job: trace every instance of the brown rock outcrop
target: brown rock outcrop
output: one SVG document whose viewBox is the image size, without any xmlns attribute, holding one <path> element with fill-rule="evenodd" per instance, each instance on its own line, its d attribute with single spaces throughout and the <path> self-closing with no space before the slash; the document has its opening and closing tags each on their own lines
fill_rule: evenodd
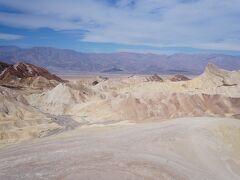
<svg viewBox="0 0 240 180">
<path fill-rule="evenodd" d="M 19 78 L 25 78 L 41 76 L 49 80 L 55 80 L 59 82 L 64 82 L 64 80 L 55 75 L 50 73 L 50 72 L 45 69 L 41 67 L 36 66 L 28 63 L 16 63 L 18 64 L 8 66 L 4 69 L 0 75 L 0 80 L 7 81 L 13 80 Z"/>
</svg>

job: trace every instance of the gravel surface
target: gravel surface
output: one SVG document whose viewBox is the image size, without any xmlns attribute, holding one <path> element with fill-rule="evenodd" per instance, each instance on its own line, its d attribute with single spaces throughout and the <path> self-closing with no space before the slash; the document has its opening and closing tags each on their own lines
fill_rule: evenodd
<svg viewBox="0 0 240 180">
<path fill-rule="evenodd" d="M 94 179 L 114 180 L 121 179 L 208 179 L 215 179 L 219 180 L 234 179 L 240 179 L 240 155 L 239 151 L 240 121 L 233 119 L 207 118 L 184 118 L 170 121 L 147 123 L 117 126 L 112 127 L 108 126 L 85 128 L 79 128 L 73 132 L 67 131 L 58 136 L 45 138 L 5 147 L 0 149 L 0 180 L 22 179 L 26 180 L 41 179 Z"/>
</svg>

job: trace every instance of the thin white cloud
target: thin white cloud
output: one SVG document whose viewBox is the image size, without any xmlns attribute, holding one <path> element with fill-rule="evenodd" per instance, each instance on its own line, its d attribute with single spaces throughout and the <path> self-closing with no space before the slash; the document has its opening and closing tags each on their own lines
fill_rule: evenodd
<svg viewBox="0 0 240 180">
<path fill-rule="evenodd" d="M 144 49 L 134 49 L 130 48 L 129 50 L 129 48 L 121 49 L 121 48 L 116 51 L 117 52 L 121 52 L 119 53 L 124 52 L 138 53 L 145 54 L 153 54 L 168 55 L 176 53 L 174 52 L 176 51 L 166 50 L 160 50 Z"/>
<path fill-rule="evenodd" d="M 227 50 L 236 51 L 240 51 L 240 44 L 238 43 L 233 43 L 224 42 L 220 43 L 212 43 L 198 44 L 194 46 L 194 45 L 191 47 L 204 49 L 215 50 Z"/>
<path fill-rule="evenodd" d="M 89 32 L 83 37 L 82 41 L 119 43 L 139 45 L 148 45 L 158 47 L 171 47 L 171 46 L 203 48 L 226 50 L 240 50 L 240 25 L 239 21 L 240 17 L 240 0 L 234 0 L 223 1 L 215 0 L 136 0 L 132 4 L 133 0 L 119 0 L 116 4 L 112 5 L 105 1 L 89 0 L 71 0 L 67 1 L 61 0 L 46 0 L 36 1 L 26 0 L 24 4 L 18 0 L 0 0 L 0 4 L 21 10 L 25 14 L 0 13 L 0 24 L 3 24 L 16 27 L 37 28 L 48 27 L 57 30 L 86 30 Z M 228 40 L 233 38 L 233 42 Z"/>
<path fill-rule="evenodd" d="M 28 28 L 32 29 L 43 28 L 51 28 L 57 30 L 64 30 L 77 29 L 80 27 L 75 23 L 60 19 L 56 17 L 52 17 L 36 15 L 19 14 L 9 13 L 0 13 L 0 23 L 3 24 L 14 27 Z"/>
<path fill-rule="evenodd" d="M 0 33 L 0 40 L 16 40 L 24 38 L 23 37 L 23 36 L 15 34 L 12 34 Z"/>
</svg>

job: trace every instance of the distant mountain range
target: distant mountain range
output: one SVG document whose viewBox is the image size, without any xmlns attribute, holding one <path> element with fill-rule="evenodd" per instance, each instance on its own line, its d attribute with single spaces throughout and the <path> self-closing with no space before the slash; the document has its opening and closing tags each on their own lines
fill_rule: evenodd
<svg viewBox="0 0 240 180">
<path fill-rule="evenodd" d="M 240 69 L 240 56 L 234 56 L 218 54 L 176 54 L 170 55 L 150 54 L 130 53 L 126 52 L 118 53 L 83 53 L 71 50 L 44 47 L 22 48 L 11 46 L 0 46 L 0 61 L 8 63 L 26 62 L 44 67 L 55 72 L 90 72 L 121 73 L 127 73 L 150 74 L 156 73 L 163 74 L 199 74 L 203 72 L 204 68 L 209 62 L 225 69 L 232 70 Z"/>
</svg>

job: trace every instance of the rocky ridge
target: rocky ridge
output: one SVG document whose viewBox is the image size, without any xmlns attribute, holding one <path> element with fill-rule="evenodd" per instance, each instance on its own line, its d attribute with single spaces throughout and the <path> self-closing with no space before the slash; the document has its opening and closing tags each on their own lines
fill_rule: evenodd
<svg viewBox="0 0 240 180">
<path fill-rule="evenodd" d="M 27 89 L 15 89 L 8 87 L 0 87 L 2 92 L 1 99 L 2 99 L 0 108 L 1 116 L 1 123 L 5 125 L 5 122 L 12 123 L 14 128 L 10 129 L 18 134 L 20 127 L 17 126 L 15 122 L 29 122 L 28 119 L 35 120 L 46 127 L 50 124 L 54 126 L 48 130 L 52 132 L 58 132 L 68 123 L 77 124 L 111 123 L 120 121 L 143 122 L 157 120 L 167 120 L 180 117 L 193 117 L 197 116 L 226 117 L 239 118 L 240 110 L 240 71 L 227 71 L 210 64 L 206 68 L 203 74 L 190 80 L 169 81 L 157 75 L 149 76 L 134 76 L 114 78 L 103 78 L 98 77 L 84 83 L 84 80 L 65 82 L 59 82 L 50 87 L 45 87 L 45 89 L 36 91 L 31 89 L 31 85 L 36 82 L 39 85 L 44 86 L 39 82 L 47 80 L 46 78 L 38 75 L 29 85 Z M 8 126 L 3 125 L 4 133 L 8 132 Z M 25 75 L 31 72 L 27 68 L 20 68 L 26 71 Z M 25 81 L 30 82 L 26 79 L 33 77 L 21 78 L 22 83 Z M 48 119 L 45 121 L 39 121 L 38 117 L 42 117 L 40 119 Z M 41 131 L 33 131 L 39 136 Z M 4 135 L 2 139 L 9 139 Z M 21 128 L 28 126 L 23 124 Z M 94 81 L 99 82 L 94 85 Z"/>
</svg>

